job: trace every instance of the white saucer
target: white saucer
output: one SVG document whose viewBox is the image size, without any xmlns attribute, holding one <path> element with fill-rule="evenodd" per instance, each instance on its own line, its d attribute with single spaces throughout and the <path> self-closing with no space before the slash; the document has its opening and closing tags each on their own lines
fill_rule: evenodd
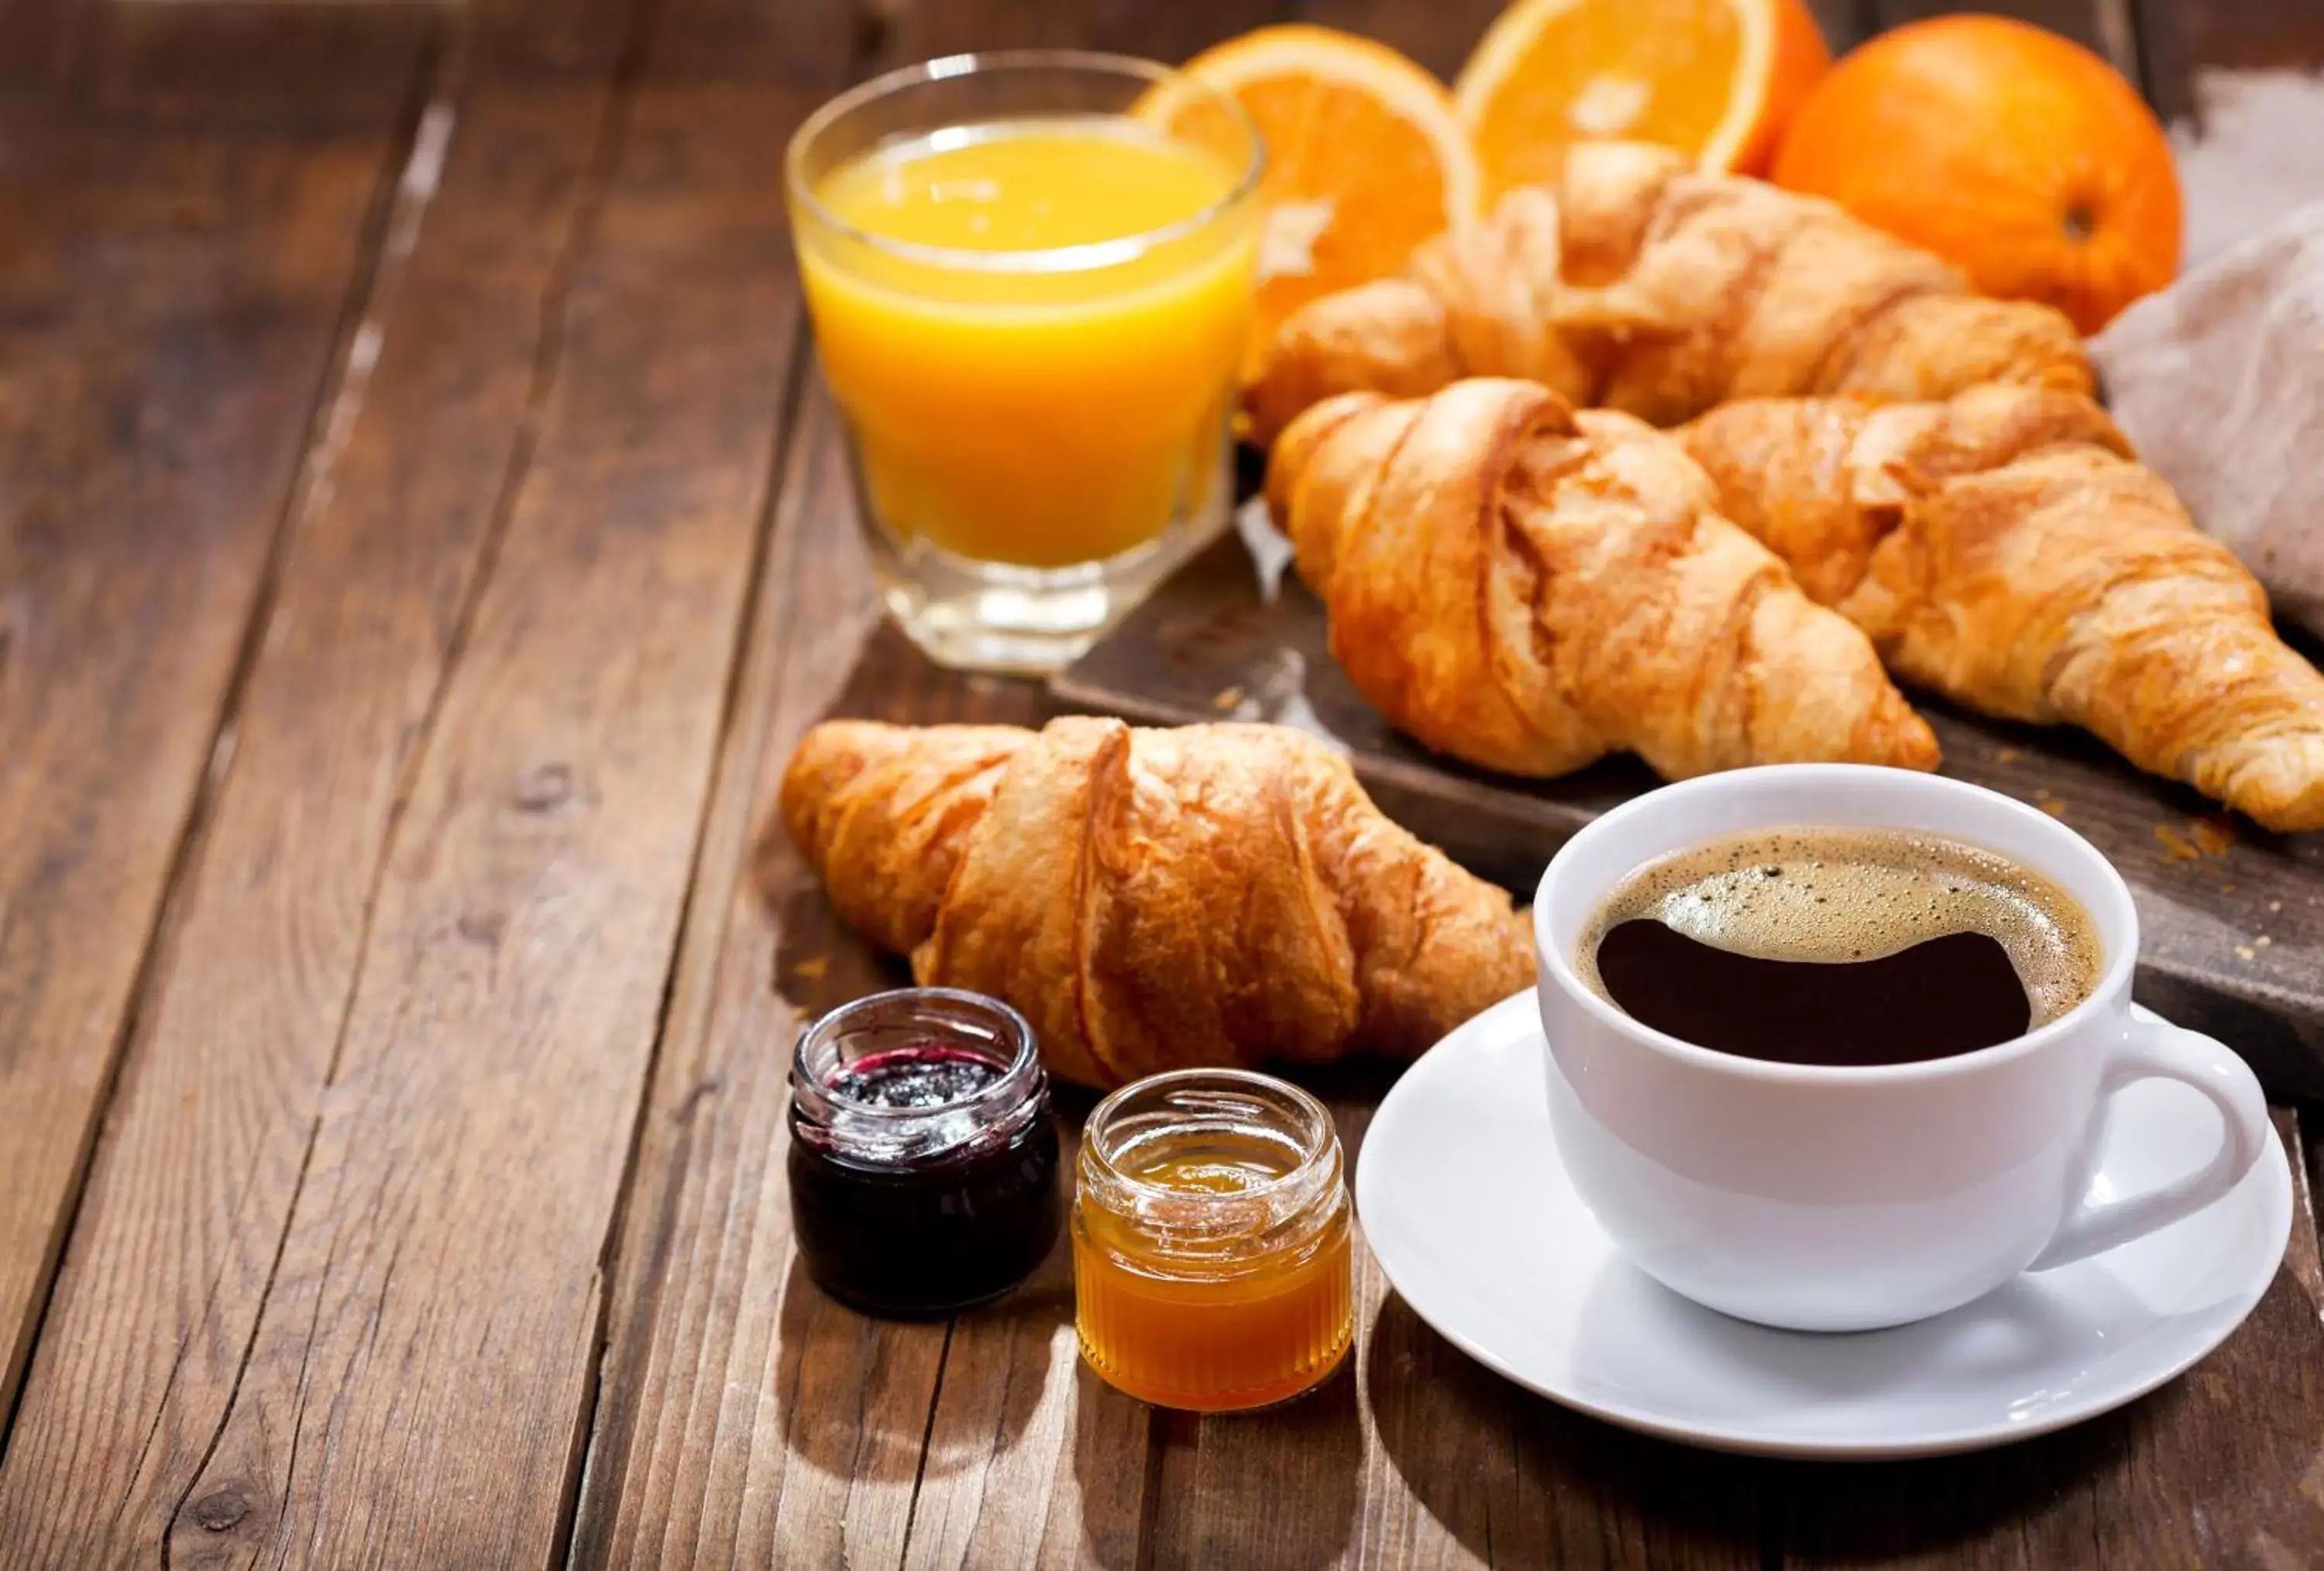
<svg viewBox="0 0 2324 1571">
<path fill-rule="evenodd" d="M 1414 1311 L 1457 1346 L 1505 1376 L 1559 1402 L 1626 1427 L 1720 1449 L 1795 1456 L 1891 1458 L 1974 1449 L 2052 1431 L 2125 1404 L 2181 1372 L 2224 1340 L 2264 1293 L 2286 1249 L 2293 1202 L 2288 1162 L 2277 1140 L 2228 1197 L 2200 1214 L 2098 1257 L 2013 1282 L 1973 1304 L 1919 1324 L 1865 1334 L 1821 1335 L 1763 1328 L 1702 1308 L 1661 1286 L 1622 1259 L 1570 1186 L 1554 1149 L 1541 1077 L 1551 1070 L 1530 991 L 1466 1022 L 1407 1071 L 1380 1105 L 1361 1146 L 1355 1187 L 1360 1223 L 1388 1279 Z M 2096 1187 L 2132 1193 L 2200 1167 L 2218 1147 L 2218 1114 L 2185 1086 L 2138 1083 L 2118 1098 Z"/>
</svg>

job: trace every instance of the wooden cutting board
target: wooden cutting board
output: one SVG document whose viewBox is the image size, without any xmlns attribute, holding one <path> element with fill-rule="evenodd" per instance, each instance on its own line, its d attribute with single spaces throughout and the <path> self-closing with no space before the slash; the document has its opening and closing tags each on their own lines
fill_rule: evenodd
<svg viewBox="0 0 2324 1571">
<path fill-rule="evenodd" d="M 2324 1095 L 2324 834 L 2275 836 L 2219 809 L 2189 789 L 2139 773 L 2084 733 L 1995 722 L 1914 694 L 1944 748 L 1943 773 L 1996 789 L 2052 813 L 2092 840 L 2125 874 L 2135 896 L 2144 934 L 2136 996 L 2174 1020 L 2218 1037 L 2244 1054 L 2275 1095 Z M 1381 809 L 1480 873 L 1528 895 L 1556 846 L 1593 816 L 1657 783 L 1645 765 L 1623 756 L 1554 781 L 1531 782 L 1491 775 L 1431 754 L 1385 725 L 1329 658 L 1322 606 L 1288 571 L 1271 592 L 1254 553 L 1275 555 L 1256 531 L 1250 543 L 1231 532 L 1192 560 L 1103 642 L 1049 685 L 1058 705 L 1158 724 L 1250 718 L 1299 725 L 1342 744 Z"/>
</svg>

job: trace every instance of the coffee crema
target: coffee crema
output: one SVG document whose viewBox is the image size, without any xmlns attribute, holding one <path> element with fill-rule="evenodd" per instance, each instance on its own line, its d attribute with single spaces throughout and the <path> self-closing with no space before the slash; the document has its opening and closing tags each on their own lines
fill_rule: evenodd
<svg viewBox="0 0 2324 1571">
<path fill-rule="evenodd" d="M 2103 966 L 2102 947 L 2089 914 L 2049 880 L 1997 853 L 1941 836 L 1892 829 L 1806 827 L 1757 831 L 1658 858 L 1628 875 L 1605 897 L 1580 939 L 1574 961 L 1582 982 L 1641 1022 L 1701 1046 L 1758 1059 L 1831 1066 L 1867 1066 L 1930 1060 L 1993 1046 L 2065 1014 L 2092 993 Z"/>
</svg>

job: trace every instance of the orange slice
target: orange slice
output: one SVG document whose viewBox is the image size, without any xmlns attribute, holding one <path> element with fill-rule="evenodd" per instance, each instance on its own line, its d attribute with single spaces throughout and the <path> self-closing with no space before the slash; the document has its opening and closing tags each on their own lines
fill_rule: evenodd
<svg viewBox="0 0 2324 1571">
<path fill-rule="evenodd" d="M 1317 296 L 1400 272 L 1416 245 L 1478 211 L 1480 182 L 1473 153 L 1449 93 L 1436 79 L 1397 51 L 1368 40 L 1317 25 L 1288 24 L 1259 29 L 1204 51 L 1184 68 L 1189 74 L 1236 97 L 1256 122 L 1265 144 L 1255 354 L 1292 310 Z"/>
<path fill-rule="evenodd" d="M 1516 0 L 1488 30 L 1459 75 L 1453 96 L 1474 140 L 1489 199 L 1515 185 L 1554 180 L 1567 146 L 1578 139 L 1618 137 L 1659 143 L 1689 152 L 1703 168 L 1759 173 L 1768 166 L 1790 116 L 1830 63 L 1830 54 L 1803 0 Z"/>
</svg>

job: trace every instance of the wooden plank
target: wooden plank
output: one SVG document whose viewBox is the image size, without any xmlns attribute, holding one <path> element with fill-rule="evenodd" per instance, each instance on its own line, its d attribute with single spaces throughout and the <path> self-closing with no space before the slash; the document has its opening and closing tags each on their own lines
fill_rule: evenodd
<svg viewBox="0 0 2324 1571">
<path fill-rule="evenodd" d="M 2139 905 L 2143 933 L 2138 995 L 2178 1021 L 2229 1040 L 2279 1094 L 2307 1095 L 2324 1088 L 2324 836 L 2273 836 L 2223 816 L 2188 789 L 2140 774 L 2090 737 L 2073 730 L 1990 723 L 1916 694 L 1945 751 L 1944 772 L 2043 806 L 2089 838 L 2125 873 Z M 1243 544 L 1231 536 L 1199 556 L 1053 686 L 1063 703 L 1169 724 L 1233 715 L 1305 725 L 1342 744 L 1382 808 L 1480 872 L 1528 892 L 1554 846 L 1588 819 L 1655 783 L 1643 765 L 1623 757 L 1555 781 L 1529 783 L 1489 776 L 1434 757 L 1386 726 L 1327 654 L 1323 611 L 1305 587 L 1288 579 L 1274 602 L 1263 598 Z"/>
<path fill-rule="evenodd" d="M 346 1026 L 245 1360 L 166 1548 L 176 1562 L 544 1566 L 558 1555 L 593 1390 L 602 1307 L 599 1278 L 645 1081 L 705 797 L 786 388 L 795 297 L 784 267 L 780 197 L 764 165 L 799 97 L 767 88 L 769 64 L 702 48 L 700 14 L 681 6 L 660 17 L 641 83 L 623 92 L 559 318 L 529 458 L 511 479 L 505 527 L 392 829 Z"/>
<path fill-rule="evenodd" d="M 2324 1551 L 2324 1341 L 2315 1210 L 2308 1174 L 2295 1159 L 2295 1214 L 2286 1264 L 2252 1317 L 2221 1348 L 2183 1377 L 2130 1407 L 2067 1431 L 1995 1451 L 1944 1460 L 1855 1467 L 1835 1479 L 1831 1469 L 1795 1465 L 1780 1470 L 1789 1524 L 1786 1566 L 1884 1565 L 1953 1567 L 2245 1566 L 2273 1568 L 2316 1565 Z M 2291 1152 L 2301 1151 L 2299 1119 L 2280 1108 L 2276 1124 Z"/>
<path fill-rule="evenodd" d="M 828 403 L 817 386 L 796 422 L 700 863 L 611 1289 L 604 1386 L 586 1473 L 572 1557 L 576 1566 L 766 1565 L 780 1552 L 798 1564 L 891 1565 L 899 1561 L 945 1340 L 945 1326 L 878 1324 L 827 1302 L 799 1272 L 791 1250 L 784 1156 L 789 1043 L 814 1012 L 893 980 L 870 952 L 841 933 L 807 873 L 778 846 L 755 879 L 752 841 L 791 746 L 839 689 L 878 615 Z"/>
<path fill-rule="evenodd" d="M 997 1570 L 1137 1565 L 1148 1473 L 1152 1410 L 1109 1387 L 1081 1362 L 1076 1335 L 1070 1245 L 1063 1239 L 1034 1279 L 992 1308 L 960 1317 L 953 1327 L 913 1512 L 906 1566 L 916 1568 L 989 1567 Z M 1077 1131 L 1096 1098 L 1063 1087 L 1058 1095 L 1068 1184 L 1078 1145 Z"/>
<path fill-rule="evenodd" d="M 32 1525 L 94 1561 L 154 1560 L 223 1422 L 286 1228 L 353 988 L 398 799 L 467 624 L 477 578 L 499 536 L 503 490 L 553 365 L 572 249 L 583 236 L 626 16 L 620 0 L 540 16 L 477 14 L 447 84 L 420 120 L 337 398 L 319 425 L 267 631 L 235 721 L 235 748 L 116 1095 L 0 1478 L 0 1524 Z M 221 1522 L 232 1508 L 208 1498 L 207 1521 Z"/>
<path fill-rule="evenodd" d="M 92 6 L 77 14 L 83 60 L 69 80 L 41 77 L 0 104 L 0 467 L 9 477 L 0 523 L 0 1415 L 8 1411 L 45 1298 L 170 872 L 195 802 L 297 469 L 299 455 L 392 162 L 421 32 L 418 17 Z M 222 44 L 261 49 L 296 78 L 258 96 L 199 69 Z"/>
<path fill-rule="evenodd" d="M 2168 119 L 2193 116 L 2202 108 L 2195 90 L 2195 74 L 2206 70 L 2318 72 L 2324 69 L 2324 8 L 2299 0 L 2135 0 L 2151 97 Z"/>
</svg>

